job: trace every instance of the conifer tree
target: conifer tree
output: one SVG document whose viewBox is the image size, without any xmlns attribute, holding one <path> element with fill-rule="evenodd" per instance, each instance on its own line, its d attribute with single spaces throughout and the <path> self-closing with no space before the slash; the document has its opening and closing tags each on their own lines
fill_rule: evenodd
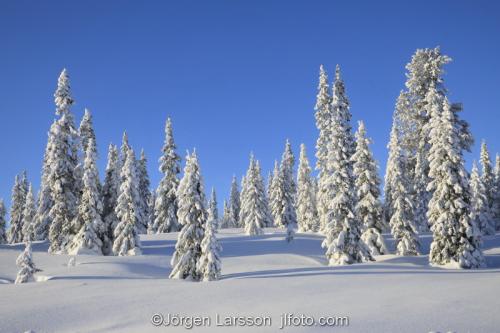
<svg viewBox="0 0 500 333">
<path fill-rule="evenodd" d="M 493 206 L 494 196 L 494 188 L 495 180 L 494 171 L 491 164 L 490 155 L 485 141 L 483 140 L 481 145 L 480 158 L 481 167 L 482 167 L 481 179 L 485 187 L 486 191 L 487 202 L 490 208 Z"/>
<path fill-rule="evenodd" d="M 147 160 L 145 155 L 144 150 L 141 150 L 141 156 L 137 163 L 138 188 L 139 200 L 139 205 L 141 213 L 141 218 L 138 225 L 138 231 L 141 235 L 147 233 L 148 225 L 150 224 L 148 220 L 151 214 L 149 211 L 149 202 L 151 198 L 150 183 L 149 176 L 147 170 Z"/>
<path fill-rule="evenodd" d="M 134 150 L 130 148 L 126 150 L 127 157 L 122 167 L 120 176 L 122 180 L 120 188 L 120 194 L 117 200 L 117 205 L 115 211 L 119 222 L 114 231 L 113 253 L 120 256 L 133 255 L 141 255 L 141 245 L 137 230 L 137 225 L 140 218 L 140 208 L 138 205 L 138 183 L 136 171 L 136 164 Z"/>
<path fill-rule="evenodd" d="M 356 139 L 356 149 L 352 158 L 354 163 L 353 168 L 353 172 L 355 179 L 355 185 L 357 198 L 357 202 L 355 210 L 357 219 L 362 223 L 362 228 L 363 232 L 361 238 L 368 247 L 372 255 L 386 254 L 388 251 L 383 238 L 381 234 L 386 227 L 382 217 L 382 206 L 379 198 L 380 194 L 380 179 L 378 175 L 378 166 L 369 147 L 371 140 L 367 137 L 364 122 L 359 122 L 358 130 L 355 135 Z"/>
<path fill-rule="evenodd" d="M 218 205 L 217 200 L 215 188 L 212 188 L 211 195 L 211 196 L 208 203 L 208 220 L 210 221 L 214 221 L 214 225 L 217 230 L 219 227 L 219 217 L 217 205 Z"/>
<path fill-rule="evenodd" d="M 5 207 L 4 200 L 0 198 L 0 244 L 4 244 L 7 243 L 6 221 L 5 217 L 6 213 L 6 209 Z"/>
<path fill-rule="evenodd" d="M 354 151 L 354 140 L 350 124 L 351 116 L 349 109 L 349 102 L 345 93 L 344 83 L 341 78 L 339 65 L 336 67 L 336 77 L 333 87 L 332 109 L 333 113 L 333 120 L 331 128 L 331 138 L 328 148 L 328 156 L 326 167 L 328 177 L 322 183 L 325 202 L 328 204 L 326 213 L 323 217 L 326 237 L 322 245 L 326 250 L 326 256 L 330 265 L 341 265 L 350 264 L 367 260 L 373 260 L 368 249 L 361 240 L 361 226 L 355 215 L 355 192 L 352 159 Z"/>
<path fill-rule="evenodd" d="M 122 144 L 120 150 L 121 153 L 120 156 L 121 165 L 124 165 L 126 160 L 128 157 L 128 152 L 131 148 L 130 144 L 129 143 L 128 135 L 126 131 L 125 130 L 122 136 Z"/>
<path fill-rule="evenodd" d="M 25 250 L 17 257 L 16 264 L 20 269 L 16 277 L 15 284 L 18 284 L 30 282 L 34 282 L 35 280 L 34 274 L 40 271 L 35 265 L 33 261 L 32 256 L 31 241 L 27 241 L 25 246 Z"/>
<path fill-rule="evenodd" d="M 471 209 L 470 204 L 471 198 L 467 172 L 464 167 L 462 152 L 463 148 L 461 144 L 460 130 L 448 101 L 444 99 L 442 112 L 433 112 L 431 116 L 432 128 L 430 134 L 431 147 L 429 152 L 430 166 L 429 175 L 433 181 L 428 185 L 433 194 L 427 215 L 430 223 L 433 236 L 429 257 L 430 263 L 434 265 L 443 265 L 452 264 L 462 268 L 477 268 L 486 265 L 480 246 L 480 232 L 476 224 L 470 217 Z"/>
<path fill-rule="evenodd" d="M 392 150 L 393 160 L 391 172 L 392 174 L 392 201 L 390 225 L 392 234 L 395 240 L 396 254 L 403 256 L 414 256 L 419 255 L 420 249 L 420 245 L 415 226 L 413 222 L 413 213 L 414 211 L 411 193 L 411 185 L 404 170 L 405 162 L 401 147 L 399 143 L 399 138 L 391 136 L 391 141 L 394 145 Z"/>
<path fill-rule="evenodd" d="M 92 116 L 89 110 L 85 109 L 83 118 L 82 118 L 79 129 L 80 140 L 82 148 L 82 150 L 84 153 L 88 150 L 89 141 L 92 140 L 94 141 L 94 145 L 96 145 L 96 139 L 95 132 L 93 127 L 93 123 Z M 97 152 L 96 155 L 97 157 Z"/>
<path fill-rule="evenodd" d="M 471 200 L 471 219 L 478 227 L 482 235 L 495 235 L 495 229 L 493 225 L 494 221 L 492 215 L 488 202 L 487 189 L 483 182 L 483 178 L 481 178 L 475 161 L 474 160 L 470 178 Z"/>
<path fill-rule="evenodd" d="M 240 220 L 244 227 L 245 233 L 248 235 L 255 235 L 262 234 L 266 224 L 267 212 L 263 180 L 260 171 L 259 163 L 254 158 L 251 154 L 249 167 L 245 177 L 245 187 L 244 192 L 242 189 L 242 194 L 244 193 L 241 203 Z"/>
<path fill-rule="evenodd" d="M 281 213 L 282 210 L 281 201 L 278 200 L 281 189 L 280 184 L 279 177 L 280 171 L 278 162 L 275 160 L 273 172 L 272 177 L 269 182 L 268 189 L 269 203 L 274 225 L 277 227 L 282 227 L 276 223 L 278 217 Z"/>
<path fill-rule="evenodd" d="M 228 202 L 225 200 L 224 199 L 223 208 L 223 222 L 221 226 L 223 228 L 230 228 L 234 227 L 234 223 L 233 218 Z"/>
<path fill-rule="evenodd" d="M 52 194 L 50 184 L 51 168 L 53 159 L 52 148 L 54 144 L 52 134 L 56 125 L 56 121 L 54 121 L 48 135 L 48 139 L 44 155 L 40 187 L 38 194 L 37 212 L 35 218 L 35 240 L 48 240 L 49 229 L 51 221 L 50 216 L 50 209 L 52 208 L 53 204 Z"/>
<path fill-rule="evenodd" d="M 149 214 L 148 223 L 147 233 L 150 234 L 154 234 L 157 232 L 154 228 L 155 214 L 155 210 L 154 208 L 156 200 L 156 191 L 152 191 L 151 194 L 148 205 Z"/>
<path fill-rule="evenodd" d="M 25 199 L 25 203 L 23 211 L 23 220 L 22 227 L 23 241 L 30 241 L 35 240 L 35 219 L 36 209 L 35 200 L 32 187 L 30 183 L 28 186 L 28 192 Z"/>
<path fill-rule="evenodd" d="M 493 192 L 492 194 L 493 200 L 492 211 L 494 222 L 495 228 L 496 230 L 500 229 L 500 156 L 497 154 L 495 159 L 494 178 Z"/>
<path fill-rule="evenodd" d="M 114 238 L 114 231 L 119 222 L 119 220 L 116 214 L 116 209 L 121 183 L 121 166 L 117 145 L 110 144 L 108 149 L 107 164 L 105 172 L 105 177 L 104 184 L 102 188 L 103 216 L 103 222 L 106 230 L 104 234 L 100 235 L 100 238 L 103 243 L 102 252 L 106 255 L 112 254 L 112 246 Z"/>
<path fill-rule="evenodd" d="M 285 149 L 282 157 L 277 178 L 275 179 L 276 193 L 273 211 L 277 213 L 275 217 L 275 222 L 276 226 L 286 228 L 287 232 L 286 240 L 289 242 L 294 238 L 294 230 L 297 225 L 297 218 L 295 208 L 296 186 L 293 173 L 294 163 L 294 158 L 289 141 L 287 140 L 285 145 Z"/>
<path fill-rule="evenodd" d="M 77 234 L 73 237 L 68 245 L 67 250 L 69 255 L 89 254 L 102 255 L 103 242 L 100 238 L 104 238 L 104 243 L 110 242 L 107 236 L 107 227 L 101 218 L 103 207 L 100 193 L 98 188 L 99 176 L 96 162 L 95 143 L 93 138 L 89 138 L 86 146 L 87 148 L 84 161 L 83 186 L 82 196 L 79 205 L 77 214 L 73 223 L 78 229 Z"/>
<path fill-rule="evenodd" d="M 212 281 L 220 279 L 222 266 L 220 255 L 222 248 L 216 236 L 217 230 L 217 221 L 214 219 L 210 219 L 213 215 L 213 210 L 210 208 L 209 220 L 206 224 L 205 233 L 201 243 L 201 255 L 197 264 L 197 269 L 203 281 Z M 215 194 L 214 190 L 211 194 Z"/>
<path fill-rule="evenodd" d="M 10 212 L 10 226 L 8 232 L 8 241 L 10 244 L 22 242 L 24 237 L 22 232 L 23 222 L 23 215 L 25 204 L 26 198 L 26 194 L 24 190 L 22 178 L 18 174 L 15 178 L 14 185 L 12 189 L 11 205 Z"/>
<path fill-rule="evenodd" d="M 394 198 L 393 191 L 395 190 L 394 181 L 394 172 L 396 163 L 399 163 L 399 156 L 395 153 L 401 151 L 401 147 L 397 147 L 398 142 L 398 138 L 397 127 L 395 120 L 393 120 L 389 142 L 387 146 L 388 152 L 388 157 L 384 181 L 384 197 L 383 216 L 385 224 L 389 224 L 390 220 L 392 216 L 393 198 Z"/>
<path fill-rule="evenodd" d="M 236 177 L 233 175 L 230 192 L 229 205 L 230 211 L 232 215 L 232 221 L 234 221 L 234 227 L 242 226 L 239 220 L 241 203 L 240 200 L 240 193 L 239 191 Z M 243 178 L 242 181 L 243 183 Z"/>
<path fill-rule="evenodd" d="M 73 102 L 70 92 L 69 78 L 65 69 L 61 73 L 58 82 L 58 86 L 54 95 L 56 107 L 56 115 L 60 116 L 51 130 L 51 135 L 53 138 L 53 144 L 51 148 L 51 154 L 52 154 L 50 175 L 48 180 L 52 196 L 53 204 L 49 213 L 51 221 L 49 232 L 49 239 L 50 243 L 49 252 L 54 253 L 59 253 L 64 252 L 67 243 L 74 233 L 71 223 L 76 215 L 77 203 L 80 192 L 78 177 L 76 170 L 78 163 L 78 149 L 77 130 L 76 130 L 71 109 Z"/>
<path fill-rule="evenodd" d="M 153 228 L 157 233 L 161 233 L 178 231 L 180 228 L 177 218 L 178 203 L 176 194 L 179 183 L 178 176 L 180 172 L 180 162 L 181 158 L 176 154 L 176 146 L 174 141 L 171 121 L 169 117 L 166 123 L 165 130 L 166 136 L 164 145 L 162 149 L 163 154 L 160 160 L 160 172 L 164 173 L 156 192 L 155 213 L 154 211 L 155 219 Z"/>
<path fill-rule="evenodd" d="M 313 231 L 319 231 L 319 219 L 316 204 L 315 186 L 311 174 L 311 169 L 306 153 L 306 148 L 304 144 L 301 144 L 297 180 L 297 218 L 299 230 L 300 232 Z"/>
<path fill-rule="evenodd" d="M 173 256 L 171 262 L 173 268 L 169 278 L 175 279 L 185 279 L 199 281 L 202 277 L 200 272 L 197 266 L 202 253 L 201 245 L 205 232 L 205 226 L 207 219 L 206 201 L 204 191 L 204 186 L 196 152 L 193 152 L 191 155 L 187 154 L 184 175 L 179 184 L 178 191 L 178 221 L 183 226 L 179 233 Z"/>
</svg>

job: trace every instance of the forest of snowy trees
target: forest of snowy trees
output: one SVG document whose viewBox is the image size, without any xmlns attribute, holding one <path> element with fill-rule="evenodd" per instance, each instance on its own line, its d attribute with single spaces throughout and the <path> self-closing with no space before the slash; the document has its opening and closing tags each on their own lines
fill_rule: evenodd
<svg viewBox="0 0 500 333">
<path fill-rule="evenodd" d="M 309 162 L 305 144 L 301 145 L 297 166 L 291 143 L 286 139 L 283 154 L 265 179 L 258 159 L 251 153 L 248 169 L 240 181 L 233 175 L 228 199 L 223 201 L 223 213 L 219 219 L 215 188 L 207 201 L 201 167 L 195 150 L 186 156 L 184 169 L 181 174 L 182 160 L 177 151 L 171 118 L 165 121 L 165 139 L 158 164 L 162 177 L 156 189 L 151 189 L 145 152 L 133 149 L 125 131 L 120 147 L 109 143 L 103 181 L 97 168 L 98 148 L 91 111 L 86 110 L 78 128 L 72 112 L 73 101 L 68 71 L 62 70 L 54 96 L 56 118 L 49 129 L 38 193 L 33 188 L 25 171 L 15 177 L 8 220 L 4 201 L 0 199 L 0 244 L 26 242 L 26 251 L 17 261 L 23 272 L 18 281 L 29 281 L 36 270 L 31 258 L 31 241 L 48 241 L 51 254 L 141 255 L 140 234 L 179 232 L 172 263 L 171 278 L 198 280 L 218 280 L 221 275 L 221 247 L 216 236 L 219 228 L 241 228 L 246 235 L 260 235 L 269 227 L 284 228 L 287 242 L 293 242 L 295 232 L 323 233 L 325 254 L 330 265 L 342 265 L 375 260 L 374 256 L 390 253 L 381 234 L 390 232 L 395 240 L 395 254 L 405 256 L 420 255 L 419 234 L 431 231 L 433 239 L 429 256 L 430 264 L 460 268 L 479 268 L 485 265 L 481 247 L 482 237 L 494 234 L 500 227 L 500 158 L 498 154 L 493 166 L 485 141 L 481 144 L 480 168 L 474 163 L 471 173 L 465 169 L 464 152 L 470 150 L 474 142 L 468 123 L 461 118 L 462 104 L 450 101 L 443 79 L 443 67 L 452 60 L 436 48 L 417 50 L 406 67 L 406 82 L 396 101 L 388 147 L 388 157 L 383 185 L 379 175 L 378 164 L 373 155 L 366 125 L 361 120 L 355 131 L 352 127 L 350 104 L 345 84 L 338 64 L 331 83 L 323 66 L 319 70 L 319 83 L 314 115 L 318 132 L 314 165 Z"/>
</svg>

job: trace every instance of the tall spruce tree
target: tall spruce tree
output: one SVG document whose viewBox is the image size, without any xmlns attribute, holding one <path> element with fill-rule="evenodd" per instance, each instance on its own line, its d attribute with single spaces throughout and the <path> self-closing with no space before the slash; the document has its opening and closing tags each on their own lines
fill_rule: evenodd
<svg viewBox="0 0 500 333">
<path fill-rule="evenodd" d="M 383 236 L 380 234 L 387 228 L 382 217 L 382 206 L 380 200 L 380 179 L 378 175 L 378 166 L 369 147 L 371 140 L 367 137 L 364 122 L 360 121 L 358 126 L 358 130 L 355 135 L 356 139 L 356 149 L 352 158 L 354 163 L 353 167 L 353 171 L 355 179 L 355 185 L 357 198 L 357 202 L 355 210 L 357 219 L 362 223 L 362 228 L 363 232 L 361 238 L 368 247 L 372 255 L 386 254 L 388 251 Z"/>
<path fill-rule="evenodd" d="M 37 212 L 35 218 L 35 236 L 36 240 L 48 240 L 49 229 L 51 221 L 50 216 L 50 210 L 53 205 L 53 201 L 50 183 L 52 160 L 53 162 L 53 152 L 52 147 L 54 146 L 52 133 L 54 132 L 53 128 L 57 127 L 56 121 L 54 121 L 48 134 L 48 139 L 44 155 L 40 187 L 38 194 Z"/>
<path fill-rule="evenodd" d="M 432 128 L 430 132 L 430 140 L 431 146 L 429 154 L 430 166 L 429 176 L 432 180 L 429 187 L 433 194 L 432 198 L 429 203 L 429 210 L 427 214 L 433 234 L 429 257 L 430 263 L 434 265 L 446 265 L 450 264 L 462 268 L 477 268 L 486 265 L 480 246 L 480 232 L 478 227 L 471 217 L 471 198 L 467 172 L 464 167 L 460 127 L 455 118 L 450 103 L 444 98 L 442 113 L 435 110 L 431 115 Z"/>
<path fill-rule="evenodd" d="M 229 204 L 230 211 L 232 215 L 232 220 L 234 223 L 234 227 L 236 227 L 241 226 L 239 218 L 240 214 L 241 203 L 240 200 L 240 194 L 237 181 L 236 176 L 233 175 L 230 191 Z"/>
<path fill-rule="evenodd" d="M 299 230 L 300 232 L 313 231 L 319 231 L 319 219 L 316 204 L 316 197 L 314 181 L 311 175 L 311 168 L 307 157 L 305 144 L 301 144 L 297 180 L 297 219 Z"/>
<path fill-rule="evenodd" d="M 0 244 L 4 244 L 7 243 L 6 221 L 5 217 L 6 213 L 6 209 L 5 207 L 4 200 L 0 198 Z"/>
<path fill-rule="evenodd" d="M 474 160 L 470 178 L 471 202 L 471 219 L 478 227 L 482 235 L 495 235 L 494 221 L 491 210 L 488 204 L 488 192 L 482 178 L 481 178 L 475 161 Z"/>
<path fill-rule="evenodd" d="M 150 183 L 149 176 L 147 170 L 147 159 L 143 149 L 141 151 L 140 159 L 137 162 L 138 191 L 139 197 L 139 205 L 141 213 L 141 219 L 138 225 L 138 231 L 141 235 L 147 233 L 147 231 L 151 214 L 149 210 L 149 202 L 151 198 Z"/>
<path fill-rule="evenodd" d="M 272 216 L 273 220 L 273 224 L 278 227 L 283 227 L 276 224 L 276 220 L 281 213 L 282 208 L 281 203 L 282 202 L 278 200 L 279 194 L 281 190 L 279 178 L 279 174 L 280 174 L 278 161 L 275 160 L 274 165 L 273 174 L 272 172 L 272 177 L 269 182 L 268 189 L 268 193 L 270 209 Z"/>
<path fill-rule="evenodd" d="M 171 262 L 173 268 L 169 278 L 178 279 L 185 279 L 198 281 L 203 277 L 197 266 L 202 254 L 201 244 L 204 237 L 207 218 L 206 201 L 204 191 L 204 186 L 196 151 L 191 154 L 187 154 L 184 175 L 179 184 L 178 191 L 178 221 L 183 226 L 179 233 L 173 256 Z"/>
<path fill-rule="evenodd" d="M 493 196 L 493 200 L 492 211 L 495 227 L 496 230 L 500 229 L 500 157 L 497 153 L 495 161 L 494 175 Z"/>
<path fill-rule="evenodd" d="M 413 213 L 414 211 L 411 193 L 411 184 L 404 169 L 406 156 L 404 155 L 395 132 L 392 132 L 390 142 L 393 144 L 391 152 L 392 156 L 391 171 L 392 179 L 391 183 L 392 189 L 391 193 L 392 195 L 392 207 L 390 207 L 391 217 L 389 222 L 391 227 L 391 232 L 395 240 L 396 254 L 403 256 L 414 256 L 419 255 L 420 249 L 420 245 L 415 225 L 413 221 Z"/>
<path fill-rule="evenodd" d="M 31 182 L 28 186 L 28 191 L 25 198 L 25 202 L 23 212 L 22 232 L 23 236 L 23 241 L 31 241 L 35 240 L 35 223 L 36 207 L 35 198 L 33 192 L 32 186 Z"/>
<path fill-rule="evenodd" d="M 220 225 L 219 220 L 219 215 L 217 205 L 218 205 L 217 200 L 217 198 L 215 188 L 212 188 L 211 195 L 208 204 L 208 220 L 210 221 L 214 221 L 214 225 L 216 229 L 218 229 Z"/>
<path fill-rule="evenodd" d="M 331 130 L 333 119 L 333 115 L 331 107 L 331 103 L 332 99 L 329 93 L 328 78 L 323 66 L 321 64 L 320 69 L 318 91 L 315 108 L 316 127 L 318 128 L 319 133 L 316 145 L 316 170 L 318 170 L 318 184 L 319 182 L 317 197 L 317 208 L 319 216 L 326 216 L 327 204 L 325 197 L 326 193 L 322 190 L 326 187 L 323 184 L 326 180 L 328 176 L 326 166 L 328 155 L 328 146 L 331 139 Z M 320 229 L 324 231 L 324 225 L 320 224 Z"/>
<path fill-rule="evenodd" d="M 224 199 L 223 206 L 223 219 L 222 223 L 221 228 L 232 228 L 234 225 L 233 216 L 232 216 L 228 202 L 225 200 Z"/>
<path fill-rule="evenodd" d="M 293 172 L 294 164 L 295 160 L 291 148 L 289 141 L 287 140 L 285 145 L 285 149 L 283 153 L 279 169 L 279 173 L 276 180 L 275 179 L 277 189 L 273 211 L 277 213 L 275 217 L 275 222 L 276 226 L 286 228 L 287 232 L 286 239 L 289 242 L 293 240 L 295 229 L 297 225 L 297 219 L 295 207 L 296 187 Z"/>
<path fill-rule="evenodd" d="M 96 145 L 96 139 L 91 112 L 87 109 L 85 109 L 84 114 L 80 123 L 79 130 L 80 141 L 82 148 L 83 153 L 85 154 L 88 148 L 89 143 L 90 139 L 94 141 L 94 145 Z"/>
<path fill-rule="evenodd" d="M 244 227 L 245 233 L 248 235 L 255 235 L 262 234 L 263 230 L 262 230 L 266 225 L 267 212 L 264 188 L 259 164 L 251 154 L 249 167 L 245 177 L 245 189 L 241 191 L 244 195 L 241 202 L 240 219 Z"/>
<path fill-rule="evenodd" d="M 333 87 L 332 109 L 333 113 L 333 120 L 331 128 L 331 138 L 328 148 L 328 157 L 326 167 L 328 177 L 322 183 L 325 203 L 329 203 L 323 217 L 326 237 L 322 244 L 326 251 L 326 256 L 330 265 L 342 265 L 355 263 L 373 259 L 368 249 L 361 240 L 361 225 L 355 215 L 355 207 L 356 203 L 353 171 L 352 156 L 354 152 L 354 139 L 350 123 L 351 117 L 349 109 L 349 102 L 345 93 L 344 83 L 341 78 L 339 65 L 336 67 L 336 77 Z"/>
<path fill-rule="evenodd" d="M 83 172 L 83 189 L 82 194 L 74 224 L 78 229 L 77 233 L 71 240 L 67 247 L 67 251 L 69 255 L 91 254 L 102 255 L 103 243 L 109 243 L 107 236 L 107 227 L 101 218 L 102 214 L 103 206 L 101 198 L 101 194 L 98 187 L 99 181 L 99 176 L 96 161 L 95 142 L 93 138 L 89 138 L 86 147 L 87 148 L 85 156 Z M 100 239 L 104 238 L 104 242 Z"/>
<path fill-rule="evenodd" d="M 141 255 L 141 245 L 137 229 L 138 221 L 141 217 L 137 198 L 138 196 L 138 183 L 136 171 L 136 164 L 134 150 L 130 148 L 126 150 L 127 157 L 122 167 L 120 176 L 122 180 L 120 188 L 120 194 L 117 201 L 117 205 L 115 209 L 116 215 L 119 221 L 114 231 L 113 253 L 120 256 L 133 255 Z"/>
<path fill-rule="evenodd" d="M 494 198 L 494 191 L 495 177 L 493 168 L 491 164 L 490 154 L 489 153 L 486 142 L 484 139 L 481 144 L 480 159 L 481 166 L 482 168 L 481 179 L 485 187 L 488 206 L 491 208 L 493 206 Z"/>
<path fill-rule="evenodd" d="M 179 183 L 178 175 L 180 172 L 180 162 L 181 158 L 176 154 L 176 146 L 174 141 L 171 121 L 169 117 L 166 122 L 165 131 L 166 136 L 164 145 L 162 149 L 163 154 L 160 159 L 160 166 L 159 170 L 163 173 L 163 177 L 156 191 L 155 214 L 155 220 L 153 226 L 153 231 L 160 233 L 178 231 L 180 228 L 177 218 L 178 203 L 176 194 Z"/>
<path fill-rule="evenodd" d="M 10 226 L 8 232 L 8 241 L 10 244 L 22 242 L 24 237 L 22 232 L 23 224 L 23 214 L 25 205 L 26 197 L 26 193 L 23 185 L 22 176 L 16 174 L 14 185 L 12 189 L 11 203 L 10 212 Z"/>
<path fill-rule="evenodd" d="M 65 251 L 65 247 L 70 238 L 75 234 L 71 223 L 76 215 L 77 203 L 80 193 L 77 169 L 78 163 L 78 140 L 71 107 L 74 101 L 71 97 L 69 79 L 65 68 L 59 77 L 58 84 L 55 94 L 56 114 L 59 118 L 51 129 L 51 134 L 53 138 L 51 166 L 50 176 L 48 180 L 52 196 L 53 204 L 49 213 L 51 221 L 49 232 L 49 239 L 50 243 L 49 252 L 54 253 L 60 253 Z"/>
<path fill-rule="evenodd" d="M 102 189 L 102 200 L 103 206 L 102 219 L 106 230 L 104 234 L 100 235 L 100 238 L 103 243 L 102 252 L 106 255 L 112 254 L 112 246 L 114 238 L 114 231 L 119 222 L 119 220 L 116 214 L 116 209 L 121 183 L 121 165 L 117 146 L 110 143 L 108 150 L 107 163 L 105 171 L 105 177 Z"/>
</svg>

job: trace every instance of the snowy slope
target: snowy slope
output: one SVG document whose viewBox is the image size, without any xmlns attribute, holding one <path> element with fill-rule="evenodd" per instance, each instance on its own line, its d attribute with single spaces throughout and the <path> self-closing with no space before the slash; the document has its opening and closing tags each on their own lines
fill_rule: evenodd
<svg viewBox="0 0 500 333">
<path fill-rule="evenodd" d="M 265 235 L 249 237 L 241 234 L 239 229 L 224 230 L 219 234 L 223 248 L 223 280 L 214 282 L 199 283 L 167 279 L 177 233 L 141 236 L 144 255 L 135 257 L 78 256 L 76 267 L 67 267 L 68 256 L 47 254 L 47 243 L 33 243 L 35 264 L 42 269 L 39 278 L 48 281 L 19 285 L 12 284 L 16 274 L 15 259 L 22 249 L 22 245 L 0 245 L 0 332 L 23 332 L 31 329 L 36 332 L 155 332 L 188 331 L 180 327 L 156 327 L 151 324 L 151 317 L 154 313 L 208 316 L 212 319 L 210 327 L 194 327 L 193 331 L 234 332 L 236 327 L 216 327 L 214 315 L 272 316 L 272 327 L 239 327 L 237 331 L 268 332 L 279 332 L 281 313 L 312 315 L 317 319 L 321 316 L 349 316 L 349 326 L 329 329 L 316 326 L 284 329 L 289 331 L 404 332 L 454 331 L 459 332 L 500 332 L 500 318 L 496 313 L 499 305 L 500 281 L 500 235 L 486 239 L 484 246 L 489 268 L 475 271 L 447 270 L 429 267 L 427 255 L 414 258 L 389 255 L 377 257 L 377 262 L 341 267 L 327 267 L 321 243 L 322 237 L 315 234 L 299 234 L 291 244 L 284 242 L 284 232 L 266 228 Z M 424 253 L 428 252 L 430 235 L 423 235 Z M 385 235 L 392 248 L 392 239 Z"/>
</svg>

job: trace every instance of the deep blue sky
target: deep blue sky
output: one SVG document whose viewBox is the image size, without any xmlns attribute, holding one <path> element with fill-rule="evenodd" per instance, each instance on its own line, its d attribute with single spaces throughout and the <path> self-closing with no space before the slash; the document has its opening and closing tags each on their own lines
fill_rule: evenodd
<svg viewBox="0 0 500 333">
<path fill-rule="evenodd" d="M 37 188 L 47 131 L 54 117 L 53 93 L 62 67 L 68 68 L 76 104 L 73 109 L 78 123 L 86 106 L 93 112 L 100 156 L 101 178 L 109 142 L 120 143 L 122 131 L 128 130 L 131 144 L 138 150 L 143 146 L 150 160 L 149 169 L 154 188 L 160 179 L 157 163 L 164 137 L 164 122 L 168 115 L 173 121 L 175 138 L 183 157 L 186 149 L 197 148 L 207 189 L 213 186 L 218 190 L 220 203 L 227 196 L 231 175 L 241 176 L 246 170 L 250 150 L 260 159 L 266 175 L 275 158 L 280 158 L 286 138 L 290 138 L 296 153 L 301 142 L 307 144 L 309 157 L 313 158 L 317 132 L 314 121 L 314 109 L 319 65 L 324 63 L 331 76 L 336 64 L 341 64 L 354 121 L 364 119 L 370 136 L 374 139 L 373 149 L 383 172 L 387 155 L 386 148 L 395 100 L 405 81 L 405 66 L 415 49 L 438 46 L 455 60 L 448 66 L 445 80 L 452 101 L 462 101 L 465 108 L 463 117 L 470 122 L 477 142 L 468 160 L 478 157 L 478 141 L 486 139 L 492 152 L 500 151 L 498 98 L 500 83 L 500 7 L 497 1 L 171 1 L 0 1 L 0 7 L 0 172 L 0 194 L 8 203 L 14 175 L 25 168 Z"/>
</svg>

